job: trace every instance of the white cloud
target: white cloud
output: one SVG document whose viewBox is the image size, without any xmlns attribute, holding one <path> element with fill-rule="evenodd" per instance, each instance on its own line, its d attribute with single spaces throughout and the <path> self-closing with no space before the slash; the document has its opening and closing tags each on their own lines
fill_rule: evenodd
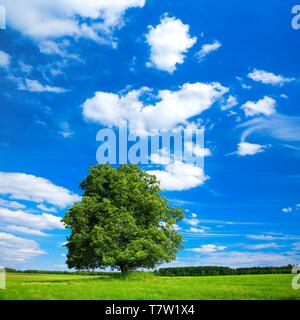
<svg viewBox="0 0 300 320">
<path fill-rule="evenodd" d="M 201 49 L 196 55 L 199 60 L 201 60 L 211 53 L 218 50 L 222 45 L 219 41 L 215 41 L 212 43 L 204 44 L 201 48 Z"/>
<path fill-rule="evenodd" d="M 292 78 L 287 78 L 281 75 L 276 75 L 273 73 L 262 70 L 259 70 L 255 69 L 250 73 L 249 72 L 248 77 L 253 80 L 264 84 L 277 85 L 281 86 L 288 82 L 294 81 L 296 79 Z"/>
<path fill-rule="evenodd" d="M 21 72 L 28 74 L 32 72 L 33 68 L 33 66 L 25 63 L 21 61 L 18 64 Z"/>
<path fill-rule="evenodd" d="M 32 258 L 46 253 L 45 251 L 41 250 L 37 242 L 30 240 L 14 236 L 14 235 L 6 233 L 0 233 L 0 260 L 7 262 L 24 262 Z"/>
<path fill-rule="evenodd" d="M 175 162 L 171 164 L 166 166 L 165 170 L 158 170 L 148 171 L 149 174 L 155 175 L 160 182 L 162 189 L 168 191 L 179 191 L 191 189 L 201 185 L 209 178 L 205 174 L 202 168 L 194 165 L 184 163 L 179 161 L 175 161 Z"/>
<path fill-rule="evenodd" d="M 176 259 L 176 261 L 169 264 L 164 264 L 163 267 L 193 266 L 197 265 L 208 266 L 216 265 L 221 266 L 227 266 L 235 268 L 240 267 L 270 266 L 283 266 L 289 264 L 297 264 L 300 257 L 294 254 L 282 254 L 259 252 L 235 251 L 223 251 L 219 252 L 216 252 L 212 254 L 202 255 L 194 255 Z"/>
<path fill-rule="evenodd" d="M 194 226 L 198 226 L 196 225 L 200 224 L 201 221 L 195 217 L 193 215 L 192 219 L 185 218 L 183 221 L 188 224 Z"/>
<path fill-rule="evenodd" d="M 166 165 L 170 164 L 172 159 L 172 155 L 164 148 L 160 150 L 159 153 L 155 153 L 151 154 L 150 161 L 151 159 L 151 163 L 159 165 Z"/>
<path fill-rule="evenodd" d="M 19 90 L 32 92 L 36 92 L 41 93 L 41 92 L 58 93 L 63 93 L 67 91 L 66 89 L 59 87 L 52 86 L 45 84 L 43 84 L 37 80 L 35 80 L 24 78 L 24 79 L 17 77 L 10 76 L 9 79 L 17 84 Z"/>
<path fill-rule="evenodd" d="M 2 51 L 0 51 L 0 68 L 8 68 L 10 64 L 10 57 L 6 52 Z"/>
<path fill-rule="evenodd" d="M 221 110 L 225 111 L 228 110 L 229 110 L 234 107 L 238 105 L 239 104 L 237 98 L 231 95 L 227 98 L 226 103 L 221 106 Z"/>
<path fill-rule="evenodd" d="M 53 207 L 51 207 L 51 208 L 44 205 L 45 204 L 40 204 L 36 206 L 38 207 L 37 208 L 43 211 L 50 212 L 54 213 L 57 212 L 57 209 Z"/>
<path fill-rule="evenodd" d="M 247 116 L 255 116 L 261 114 L 268 116 L 273 115 L 276 111 L 276 100 L 267 96 L 264 97 L 264 98 L 256 102 L 250 101 L 246 102 L 242 107 L 242 108 Z"/>
<path fill-rule="evenodd" d="M 176 70 L 176 64 L 184 64 L 185 55 L 190 48 L 196 43 L 197 39 L 198 38 L 189 36 L 189 25 L 182 24 L 182 21 L 173 17 L 168 17 L 166 16 L 161 19 L 160 24 L 155 27 L 149 26 L 149 32 L 147 35 L 147 41 L 151 48 L 151 53 L 150 60 L 147 64 L 147 66 L 152 67 L 172 73 Z"/>
<path fill-rule="evenodd" d="M 62 122 L 60 125 L 60 131 L 58 133 L 64 138 L 69 138 L 73 136 L 74 134 L 75 133 L 71 131 L 70 128 L 69 124 L 66 122 Z"/>
<path fill-rule="evenodd" d="M 39 43 L 39 48 L 41 53 L 48 55 L 52 55 L 52 54 L 60 56 L 64 58 L 72 59 L 80 61 L 80 60 L 79 56 L 75 54 L 68 51 L 68 47 L 71 45 L 70 41 L 64 40 L 60 42 L 56 42 L 52 40 L 44 40 Z"/>
<path fill-rule="evenodd" d="M 254 155 L 261 152 L 265 151 L 266 147 L 266 146 L 258 144 L 254 144 L 245 142 L 242 142 L 238 144 L 238 147 L 237 154 L 241 156 Z"/>
<path fill-rule="evenodd" d="M 35 0 L 19 0 L 15 1 L 7 0 L 2 0 L 1 4 L 6 7 L 8 14 L 8 23 L 11 27 L 28 36 L 39 41 L 46 39 L 53 39 L 67 36 L 86 37 L 99 42 L 105 42 L 111 35 L 113 29 L 122 26 L 123 22 L 123 15 L 127 9 L 137 7 L 141 8 L 145 5 L 145 0 L 91 0 L 87 1 L 77 0 L 45 0 L 41 1 Z"/>
<path fill-rule="evenodd" d="M 257 235 L 248 235 L 246 236 L 248 239 L 266 241 L 277 241 L 275 240 L 282 241 L 287 241 L 296 240 L 300 240 L 300 237 L 298 236 L 280 233 L 268 232 L 263 233 L 265 234 Z"/>
<path fill-rule="evenodd" d="M 256 240 L 274 240 L 274 237 L 270 235 L 247 235 L 248 240 L 249 239 Z"/>
<path fill-rule="evenodd" d="M 72 137 L 74 133 L 70 131 L 59 131 L 59 133 L 62 137 L 67 139 L 68 138 Z"/>
<path fill-rule="evenodd" d="M 245 83 L 243 78 L 238 76 L 236 78 L 239 82 L 242 88 L 246 90 L 249 90 L 253 87 Z"/>
<path fill-rule="evenodd" d="M 272 242 L 270 243 L 266 243 L 254 245 L 251 245 L 247 246 L 248 249 L 255 250 L 267 249 L 274 248 L 278 248 L 278 245 L 276 243 Z"/>
<path fill-rule="evenodd" d="M 21 210 L 14 211 L 4 208 L 0 208 L 0 221 L 11 224 L 27 227 L 32 229 L 45 230 L 60 229 L 64 229 L 64 225 L 61 221 L 61 217 L 56 216 L 49 214 L 44 213 L 40 215 L 27 213 Z"/>
<path fill-rule="evenodd" d="M 149 88 L 144 88 L 137 90 L 133 90 L 123 95 L 106 92 L 96 92 L 93 98 L 86 100 L 83 105 L 83 115 L 85 120 L 112 126 L 118 126 L 120 121 L 129 121 L 131 131 L 144 132 L 153 129 L 173 129 L 179 124 L 185 124 L 187 120 L 199 114 L 208 109 L 229 90 L 218 83 L 205 84 L 207 83 L 185 83 L 176 91 L 164 90 L 160 90 L 155 98 L 157 102 L 152 105 L 145 105 L 141 99 L 141 95 L 149 93 Z"/>
<path fill-rule="evenodd" d="M 205 245 L 200 246 L 202 247 L 196 248 L 188 249 L 188 251 L 192 251 L 198 253 L 202 253 L 207 254 L 214 253 L 220 251 L 222 251 L 226 249 L 226 246 L 220 246 L 213 244 L 207 244 Z"/>
<path fill-rule="evenodd" d="M 300 142 L 300 117 L 295 117 L 287 116 L 279 114 L 276 114 L 269 118 L 259 118 L 253 119 L 239 126 L 239 128 L 246 128 L 242 135 L 242 141 L 253 134 L 260 134 L 269 135 L 273 137 L 282 141 L 289 142 Z"/>
<path fill-rule="evenodd" d="M 29 235 L 38 236 L 47 236 L 47 234 L 39 230 L 33 229 L 27 227 L 14 225 L 8 225 L 3 228 L 4 229 L 9 232 L 18 233 Z"/>
<path fill-rule="evenodd" d="M 177 231 L 181 230 L 181 228 L 182 227 L 178 226 L 178 224 L 174 224 L 173 227 L 174 230 Z"/>
<path fill-rule="evenodd" d="M 71 192 L 66 188 L 54 185 L 52 182 L 43 178 L 32 175 L 21 173 L 0 172 L 0 194 L 5 195 L 9 195 L 13 199 L 26 200 L 36 202 L 38 203 L 47 202 L 50 204 L 63 208 L 67 206 L 71 205 L 75 202 L 80 200 L 79 196 Z"/>
<path fill-rule="evenodd" d="M 251 252 L 235 251 L 230 252 L 219 252 L 212 254 L 214 255 L 206 256 L 201 258 L 201 265 L 214 265 L 236 267 L 242 267 L 265 266 L 277 266 L 291 264 L 296 263 L 297 257 L 291 257 L 287 255 L 259 252 Z"/>
<path fill-rule="evenodd" d="M 286 207 L 288 208 L 283 208 L 282 211 L 284 213 L 290 213 L 294 210 L 293 209 L 292 207 Z"/>
<path fill-rule="evenodd" d="M 209 148 L 204 148 L 196 144 L 194 144 L 191 142 L 186 142 L 184 145 L 186 151 L 191 154 L 197 157 L 201 158 L 209 156 L 211 156 L 211 152 Z"/>
<path fill-rule="evenodd" d="M 201 234 L 205 233 L 204 229 L 199 228 L 191 227 L 188 231 L 192 233 L 201 233 Z"/>
<path fill-rule="evenodd" d="M 14 209 L 22 209 L 26 208 L 26 206 L 20 203 L 15 201 L 11 201 L 3 199 L 0 198 L 0 206 L 3 207 Z"/>
<path fill-rule="evenodd" d="M 293 246 L 293 250 L 298 251 L 300 251 L 300 243 L 298 242 L 299 243 L 294 243 Z"/>
</svg>

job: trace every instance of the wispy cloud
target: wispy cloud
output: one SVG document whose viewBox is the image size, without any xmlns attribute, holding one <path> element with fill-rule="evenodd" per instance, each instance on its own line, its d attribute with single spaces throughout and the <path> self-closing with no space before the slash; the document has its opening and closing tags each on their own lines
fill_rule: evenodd
<svg viewBox="0 0 300 320">
<path fill-rule="evenodd" d="M 253 240 L 266 241 L 272 241 L 279 240 L 277 241 L 284 240 L 282 241 L 287 240 L 287 241 L 294 240 L 300 240 L 300 236 L 291 235 L 283 234 L 265 233 L 263 234 L 246 235 L 246 238 Z"/>
<path fill-rule="evenodd" d="M 231 109 L 239 104 L 239 103 L 236 97 L 231 95 L 230 95 L 225 102 L 221 107 L 221 110 L 226 111 Z"/>
<path fill-rule="evenodd" d="M 191 251 L 193 252 L 207 254 L 214 253 L 220 251 L 222 251 L 226 249 L 226 246 L 222 246 L 213 244 L 207 244 L 202 246 L 198 248 L 191 248 L 186 250 Z"/>
<path fill-rule="evenodd" d="M 0 68 L 8 69 L 7 68 L 9 67 L 11 58 L 10 55 L 3 51 L 0 51 Z"/>
<path fill-rule="evenodd" d="M 203 45 L 200 50 L 196 55 L 196 56 L 200 62 L 201 61 L 207 56 L 213 52 L 214 52 L 221 48 L 222 45 L 221 42 L 217 41 L 211 42 L 213 43 L 208 43 Z"/>
<path fill-rule="evenodd" d="M 35 202 L 40 203 L 47 202 L 50 204 L 63 208 L 74 203 L 74 202 L 79 201 L 80 197 L 67 189 L 63 187 L 55 185 L 50 181 L 46 179 L 23 173 L 5 172 L 0 172 L 0 194 L 5 195 L 9 195 L 10 199 L 26 200 Z"/>
<path fill-rule="evenodd" d="M 0 233 L 0 261 L 9 262 L 23 262 L 27 261 L 32 258 L 41 255 L 46 254 L 45 250 L 41 250 L 37 242 L 30 240 L 18 237 L 8 233 Z"/>
<path fill-rule="evenodd" d="M 67 90 L 63 88 L 49 85 L 47 84 L 43 84 L 39 81 L 25 78 L 24 79 L 19 77 L 9 76 L 8 79 L 17 84 L 18 90 L 25 91 L 40 93 L 48 92 L 51 93 L 63 93 L 67 92 Z"/>
<path fill-rule="evenodd" d="M 0 208 L 0 221 L 5 223 L 12 224 L 32 229 L 43 230 L 64 229 L 64 226 L 62 222 L 60 217 L 45 213 L 41 214 L 33 214 L 25 212 L 21 210 L 14 211 L 4 208 Z"/>
<path fill-rule="evenodd" d="M 257 118 L 249 121 L 238 126 L 238 128 L 246 128 L 242 135 L 242 140 L 246 140 L 246 138 L 254 134 L 258 134 L 270 136 L 282 141 L 287 142 L 300 142 L 300 117 L 295 117 L 283 115 L 278 113 L 269 118 Z"/>
<path fill-rule="evenodd" d="M 295 80 L 295 78 L 288 78 L 281 75 L 277 75 L 271 72 L 266 72 L 268 71 L 254 69 L 253 71 L 248 74 L 248 77 L 253 80 L 261 83 L 266 84 L 281 86 L 285 84 L 286 83 L 291 82 Z"/>
<path fill-rule="evenodd" d="M 7 225 L 5 226 L 0 228 L 4 229 L 5 231 L 22 234 L 36 236 L 47 236 L 47 234 L 39 230 L 33 229 L 27 227 L 14 225 Z M 1 220 L 1 216 L 0 218 Z"/>
<path fill-rule="evenodd" d="M 250 245 L 246 246 L 248 249 L 253 250 L 272 249 L 277 248 L 280 246 L 277 243 L 273 242 L 269 243 L 265 243 L 253 245 Z"/>
</svg>

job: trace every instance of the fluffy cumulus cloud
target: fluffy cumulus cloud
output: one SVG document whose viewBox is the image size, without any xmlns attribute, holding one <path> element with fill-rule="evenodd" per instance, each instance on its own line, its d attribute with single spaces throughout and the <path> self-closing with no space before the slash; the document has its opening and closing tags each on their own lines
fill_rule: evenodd
<svg viewBox="0 0 300 320">
<path fill-rule="evenodd" d="M 37 242 L 30 240 L 18 237 L 8 233 L 0 233 L 0 261 L 7 262 L 25 262 L 32 258 L 46 253 L 45 251 L 41 250 Z"/>
<path fill-rule="evenodd" d="M 242 107 L 242 108 L 247 116 L 252 116 L 261 115 L 269 116 L 275 113 L 276 111 L 276 100 L 270 97 L 266 96 L 263 98 L 256 102 L 250 101 L 246 102 Z"/>
<path fill-rule="evenodd" d="M 201 47 L 200 51 L 196 54 L 196 57 L 201 61 L 207 56 L 213 52 L 216 51 L 221 48 L 222 44 L 218 41 L 213 41 L 215 42 L 205 44 Z"/>
<path fill-rule="evenodd" d="M 25 227 L 37 230 L 45 230 L 60 229 L 64 229 L 64 226 L 62 222 L 60 217 L 45 213 L 41 214 L 33 214 L 25 212 L 21 210 L 14 211 L 4 208 L 0 208 L 0 221 L 6 223 Z"/>
<path fill-rule="evenodd" d="M 10 64 L 10 57 L 6 52 L 2 51 L 0 51 L 0 68 L 8 68 Z"/>
<path fill-rule="evenodd" d="M 205 84 L 207 83 L 187 83 L 182 85 L 177 91 L 165 90 L 160 90 L 156 96 L 154 104 L 145 104 L 142 99 L 145 94 L 149 93 L 149 89 L 145 88 L 130 91 L 126 94 L 121 95 L 113 93 L 98 91 L 91 99 L 87 99 L 82 106 L 84 119 L 87 121 L 92 121 L 100 124 L 112 126 L 118 126 L 120 121 L 128 121 L 130 125 L 130 129 L 139 133 L 154 129 L 172 129 L 181 124 L 186 124 L 187 120 L 202 113 L 209 108 L 229 90 L 218 83 Z"/>
<path fill-rule="evenodd" d="M 254 155 L 258 153 L 265 151 L 266 147 L 266 146 L 258 144 L 255 144 L 246 142 L 242 142 L 238 144 L 238 147 L 237 154 L 241 156 Z"/>
<path fill-rule="evenodd" d="M 208 178 L 205 174 L 202 168 L 194 165 L 176 161 L 166 166 L 165 170 L 152 170 L 147 173 L 155 175 L 160 182 L 162 189 L 168 191 L 180 191 L 189 189 L 194 188 L 203 184 Z"/>
<path fill-rule="evenodd" d="M 75 202 L 80 200 L 79 196 L 71 192 L 67 189 L 61 186 L 57 186 L 50 181 L 46 179 L 32 175 L 22 173 L 0 172 L 0 194 L 8 196 L 13 199 L 26 200 L 35 202 L 40 203 L 46 202 L 53 205 L 57 206 L 61 208 L 65 208 L 66 206 L 71 205 Z"/>
<path fill-rule="evenodd" d="M 288 78 L 281 75 L 277 75 L 273 73 L 262 70 L 260 70 L 254 69 L 253 71 L 248 74 L 248 77 L 253 80 L 265 84 L 275 85 L 280 86 L 285 85 L 283 84 L 296 80 L 293 78 Z"/>
<path fill-rule="evenodd" d="M 147 64 L 147 66 L 172 73 L 176 70 L 176 65 L 183 63 L 187 52 L 196 42 L 198 38 L 189 36 L 189 25 L 182 24 L 182 21 L 173 17 L 164 16 L 157 27 L 149 26 L 149 32 L 147 35 L 147 41 L 151 49 L 151 53 L 150 60 Z"/>
<path fill-rule="evenodd" d="M 187 250 L 198 253 L 202 253 L 207 254 L 214 253 L 216 252 L 225 250 L 226 248 L 225 246 L 221 246 L 213 244 L 205 244 L 207 245 L 202 245 L 202 246 L 198 248 L 192 248 Z"/>
<path fill-rule="evenodd" d="M 32 38 L 40 41 L 51 38 L 56 38 L 68 36 L 86 37 L 101 42 L 106 35 L 111 33 L 113 29 L 122 25 L 123 21 L 122 17 L 127 9 L 132 8 L 140 8 L 144 6 L 146 0 L 91 0 L 87 1 L 81 0 L 18 0 L 14 1 L 8 0 L 4 0 L 0 3 L 5 6 L 8 13 L 8 24 L 13 28 Z"/>
</svg>

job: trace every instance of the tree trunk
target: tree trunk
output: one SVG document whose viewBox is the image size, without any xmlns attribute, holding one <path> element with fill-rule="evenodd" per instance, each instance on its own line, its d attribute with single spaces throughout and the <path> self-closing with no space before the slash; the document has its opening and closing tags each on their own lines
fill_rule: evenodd
<svg viewBox="0 0 300 320">
<path fill-rule="evenodd" d="M 124 275 L 128 273 L 129 271 L 129 267 L 126 265 L 122 266 L 120 266 L 121 271 L 122 275 Z"/>
</svg>

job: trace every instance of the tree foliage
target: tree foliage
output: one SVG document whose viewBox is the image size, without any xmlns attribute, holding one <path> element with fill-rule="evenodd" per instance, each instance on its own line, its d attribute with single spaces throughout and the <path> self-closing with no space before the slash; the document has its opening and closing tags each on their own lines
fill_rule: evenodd
<svg viewBox="0 0 300 320">
<path fill-rule="evenodd" d="M 67 228 L 71 228 L 71 234 L 66 245 L 68 249 L 67 262 L 69 268 L 84 269 L 93 269 L 109 267 L 125 272 L 138 268 L 154 268 L 157 264 L 174 261 L 179 248 L 181 248 L 182 236 L 176 233 L 174 226 L 183 216 L 182 210 L 168 206 L 167 200 L 160 195 L 161 190 L 158 181 L 155 176 L 150 175 L 135 165 L 122 165 L 117 169 L 108 165 L 97 165 L 90 167 L 88 176 L 82 181 L 80 186 L 84 192 L 81 202 L 74 204 L 66 214 L 63 220 Z"/>
<path fill-rule="evenodd" d="M 239 268 L 235 268 L 216 266 L 209 266 L 187 267 L 162 268 L 158 270 L 158 274 L 162 276 L 207 276 L 230 275 L 238 275 L 261 274 L 290 274 L 293 267 L 291 264 L 286 266 L 278 267 L 257 267 Z"/>
</svg>

